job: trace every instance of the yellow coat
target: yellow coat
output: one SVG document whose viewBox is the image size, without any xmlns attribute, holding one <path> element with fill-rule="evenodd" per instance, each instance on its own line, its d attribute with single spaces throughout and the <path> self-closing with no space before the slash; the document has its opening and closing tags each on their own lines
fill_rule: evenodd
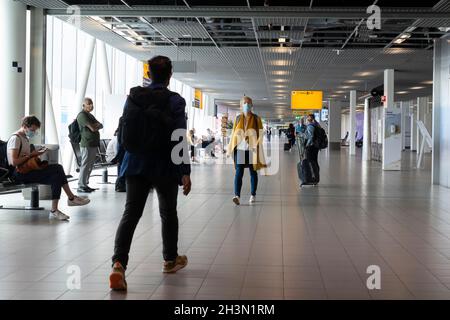
<svg viewBox="0 0 450 320">
<path fill-rule="evenodd" d="M 256 152 L 253 152 L 253 162 L 252 160 L 253 168 L 256 170 L 267 167 L 264 156 L 263 147 L 263 141 L 264 133 L 261 118 L 250 112 L 248 116 L 249 117 L 248 121 L 247 128 L 245 128 L 245 118 L 243 113 L 239 114 L 234 123 L 230 142 L 228 146 L 227 153 L 230 156 L 234 156 L 234 152 L 238 145 L 245 139 L 247 141 L 250 150 L 256 150 Z"/>
</svg>

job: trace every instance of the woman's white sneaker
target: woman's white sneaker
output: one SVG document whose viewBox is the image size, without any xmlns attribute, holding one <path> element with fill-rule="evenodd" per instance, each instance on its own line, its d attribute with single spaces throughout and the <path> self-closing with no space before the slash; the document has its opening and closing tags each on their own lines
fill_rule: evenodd
<svg viewBox="0 0 450 320">
<path fill-rule="evenodd" d="M 250 205 L 251 204 L 255 202 L 256 200 L 255 201 L 255 196 L 251 195 L 250 199 L 249 200 Z"/>
<path fill-rule="evenodd" d="M 90 201 L 91 200 L 87 198 L 83 198 L 76 196 L 75 195 L 73 200 L 68 199 L 68 206 L 83 206 L 89 203 Z"/>
<path fill-rule="evenodd" d="M 58 210 L 54 211 L 55 212 L 50 211 L 49 218 L 53 218 L 55 219 L 64 221 L 65 220 L 69 220 L 70 218 L 69 216 Z"/>
</svg>

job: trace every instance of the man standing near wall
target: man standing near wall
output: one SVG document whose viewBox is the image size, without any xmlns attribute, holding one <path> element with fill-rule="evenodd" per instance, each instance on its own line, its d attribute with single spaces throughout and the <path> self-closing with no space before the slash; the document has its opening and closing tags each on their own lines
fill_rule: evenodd
<svg viewBox="0 0 450 320">
<path fill-rule="evenodd" d="M 103 128 L 103 126 L 92 114 L 94 107 L 92 99 L 85 97 L 82 110 L 77 117 L 77 121 L 80 129 L 81 137 L 80 147 L 81 153 L 81 162 L 78 192 L 90 193 L 96 189 L 89 188 L 89 178 L 93 168 L 100 143 L 100 137 L 99 130 Z"/>
</svg>

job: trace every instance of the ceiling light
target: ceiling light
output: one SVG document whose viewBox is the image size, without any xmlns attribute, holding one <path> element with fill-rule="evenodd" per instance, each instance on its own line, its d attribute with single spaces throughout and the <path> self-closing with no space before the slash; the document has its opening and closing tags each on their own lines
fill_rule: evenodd
<svg viewBox="0 0 450 320">
<path fill-rule="evenodd" d="M 407 91 L 399 91 L 395 93 L 399 94 L 406 94 L 410 92 Z"/>
<path fill-rule="evenodd" d="M 407 39 L 411 37 L 411 34 L 409 33 L 405 33 L 401 34 L 399 38 L 402 39 Z"/>
<path fill-rule="evenodd" d="M 406 39 L 399 38 L 395 40 L 394 39 L 393 43 L 398 44 L 400 44 L 404 42 L 405 40 Z"/>
<path fill-rule="evenodd" d="M 423 89 L 426 87 L 420 86 L 416 86 L 414 87 L 410 87 L 411 90 L 418 90 Z"/>
<path fill-rule="evenodd" d="M 283 75 L 287 75 L 290 73 L 287 71 L 277 70 L 279 71 L 272 71 L 271 74 L 276 75 L 280 75 L 278 76 Z"/>
<path fill-rule="evenodd" d="M 269 65 L 278 66 L 288 66 L 289 64 L 288 60 L 273 60 L 268 62 Z"/>
<path fill-rule="evenodd" d="M 269 80 L 272 82 L 276 82 L 281 83 L 279 82 L 284 82 L 287 80 L 283 79 L 273 79 Z"/>
<path fill-rule="evenodd" d="M 371 71 L 367 71 L 365 72 L 361 72 L 355 73 L 356 76 L 365 77 L 373 75 L 375 75 L 375 72 Z"/>
<path fill-rule="evenodd" d="M 430 80 L 421 82 L 423 84 L 432 85 L 433 84 L 433 80 Z"/>
<path fill-rule="evenodd" d="M 345 83 L 358 83 L 362 81 L 363 80 L 346 80 Z"/>
</svg>

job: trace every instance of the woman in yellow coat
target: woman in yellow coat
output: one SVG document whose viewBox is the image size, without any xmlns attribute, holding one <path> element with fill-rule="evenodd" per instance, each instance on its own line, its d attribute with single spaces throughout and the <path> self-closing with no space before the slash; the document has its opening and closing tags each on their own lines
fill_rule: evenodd
<svg viewBox="0 0 450 320">
<path fill-rule="evenodd" d="M 253 113 L 253 103 L 251 98 L 245 96 L 241 101 L 242 113 L 237 116 L 234 124 L 230 142 L 228 146 L 227 154 L 233 157 L 235 165 L 234 194 L 233 201 L 236 205 L 240 205 L 240 199 L 243 177 L 245 168 L 249 168 L 251 180 L 251 196 L 249 202 L 254 204 L 257 189 L 258 179 L 257 170 L 267 167 L 264 160 L 263 146 L 262 144 L 264 133 L 262 122 L 260 117 Z"/>
</svg>

